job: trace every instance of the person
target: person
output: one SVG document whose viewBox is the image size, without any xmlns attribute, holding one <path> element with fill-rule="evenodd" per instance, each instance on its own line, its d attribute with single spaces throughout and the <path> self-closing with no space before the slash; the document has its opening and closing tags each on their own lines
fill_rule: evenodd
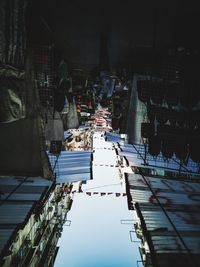
<svg viewBox="0 0 200 267">
<path fill-rule="evenodd" d="M 110 76 L 110 73 L 107 71 L 101 71 L 100 74 L 100 78 L 102 86 L 100 93 L 101 98 L 104 94 L 107 97 L 111 97 L 113 93 L 115 86 L 116 80 L 114 76 Z"/>
</svg>

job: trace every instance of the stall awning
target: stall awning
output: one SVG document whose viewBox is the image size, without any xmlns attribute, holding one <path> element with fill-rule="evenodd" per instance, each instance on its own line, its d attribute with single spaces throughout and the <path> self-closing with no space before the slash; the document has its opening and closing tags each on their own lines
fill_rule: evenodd
<svg viewBox="0 0 200 267">
<path fill-rule="evenodd" d="M 56 157 L 55 155 L 48 154 L 51 164 L 53 170 L 55 174 L 56 179 L 56 183 L 63 183 L 79 181 L 84 181 L 88 180 L 92 178 L 92 163 L 91 165 L 92 159 L 92 151 L 62 151 L 60 155 Z"/>
</svg>

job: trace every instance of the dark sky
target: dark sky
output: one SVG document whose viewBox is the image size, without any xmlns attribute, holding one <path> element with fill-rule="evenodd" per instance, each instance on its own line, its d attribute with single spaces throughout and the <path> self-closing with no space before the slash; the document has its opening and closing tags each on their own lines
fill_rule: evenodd
<svg viewBox="0 0 200 267">
<path fill-rule="evenodd" d="M 167 47 L 181 45 L 199 47 L 199 38 L 200 12 L 196 1 L 188 1 L 172 0 L 166 1 L 154 0 L 150 1 L 142 0 L 124 0 L 119 1 L 109 0 L 92 0 L 48 0 L 38 1 L 34 0 L 31 9 L 33 16 L 31 28 L 37 29 L 32 35 L 35 41 L 45 39 L 48 35 L 44 28 L 44 23 L 40 21 L 42 17 L 47 23 L 51 29 L 51 37 L 53 41 L 69 61 L 76 65 L 84 65 L 90 67 L 97 65 L 99 61 L 99 49 L 101 32 L 106 29 L 108 36 L 108 51 L 110 62 L 113 64 L 122 61 L 131 61 L 132 56 L 138 48 L 150 48 L 154 46 L 158 49 L 162 47 Z"/>
</svg>

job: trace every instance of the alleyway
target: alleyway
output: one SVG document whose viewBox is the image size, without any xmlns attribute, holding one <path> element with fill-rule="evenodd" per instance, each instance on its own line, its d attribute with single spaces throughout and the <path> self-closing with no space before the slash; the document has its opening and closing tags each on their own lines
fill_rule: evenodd
<svg viewBox="0 0 200 267">
<path fill-rule="evenodd" d="M 62 235 L 58 244 L 59 248 L 55 264 L 56 267 L 99 267 L 128 267 L 141 266 L 137 262 L 140 258 L 137 239 L 132 232 L 130 238 L 130 231 L 133 231 L 133 216 L 128 209 L 125 188 L 124 178 L 120 176 L 119 169 L 117 166 L 117 156 L 112 144 L 105 141 L 101 134 L 97 132 L 93 137 L 93 147 L 94 151 L 93 158 L 93 179 L 82 185 L 82 192 L 78 193 L 74 193 L 74 197 L 71 210 L 68 214 L 68 222 L 71 221 L 71 223 L 64 226 Z M 131 242 L 131 239 L 136 240 L 136 242 Z"/>
</svg>

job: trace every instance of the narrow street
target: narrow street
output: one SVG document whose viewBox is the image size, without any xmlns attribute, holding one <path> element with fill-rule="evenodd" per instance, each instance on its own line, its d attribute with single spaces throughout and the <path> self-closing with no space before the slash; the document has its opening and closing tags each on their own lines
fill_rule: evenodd
<svg viewBox="0 0 200 267">
<path fill-rule="evenodd" d="M 101 132 L 96 132 L 93 137 L 93 147 L 94 151 L 93 158 L 93 179 L 82 185 L 82 192 L 75 192 L 74 194 L 72 207 L 67 216 L 68 220 L 63 228 L 63 232 L 58 244 L 59 248 L 54 267 L 60 267 L 64 266 L 73 267 L 109 267 L 113 266 L 118 267 L 141 266 L 136 262 L 140 259 L 137 238 L 133 232 L 133 215 L 128 209 L 127 204 L 127 200 L 124 177 L 120 174 L 117 162 L 117 156 L 114 148 L 112 142 L 106 142 Z M 134 239 L 137 242 L 130 242 Z"/>
</svg>

